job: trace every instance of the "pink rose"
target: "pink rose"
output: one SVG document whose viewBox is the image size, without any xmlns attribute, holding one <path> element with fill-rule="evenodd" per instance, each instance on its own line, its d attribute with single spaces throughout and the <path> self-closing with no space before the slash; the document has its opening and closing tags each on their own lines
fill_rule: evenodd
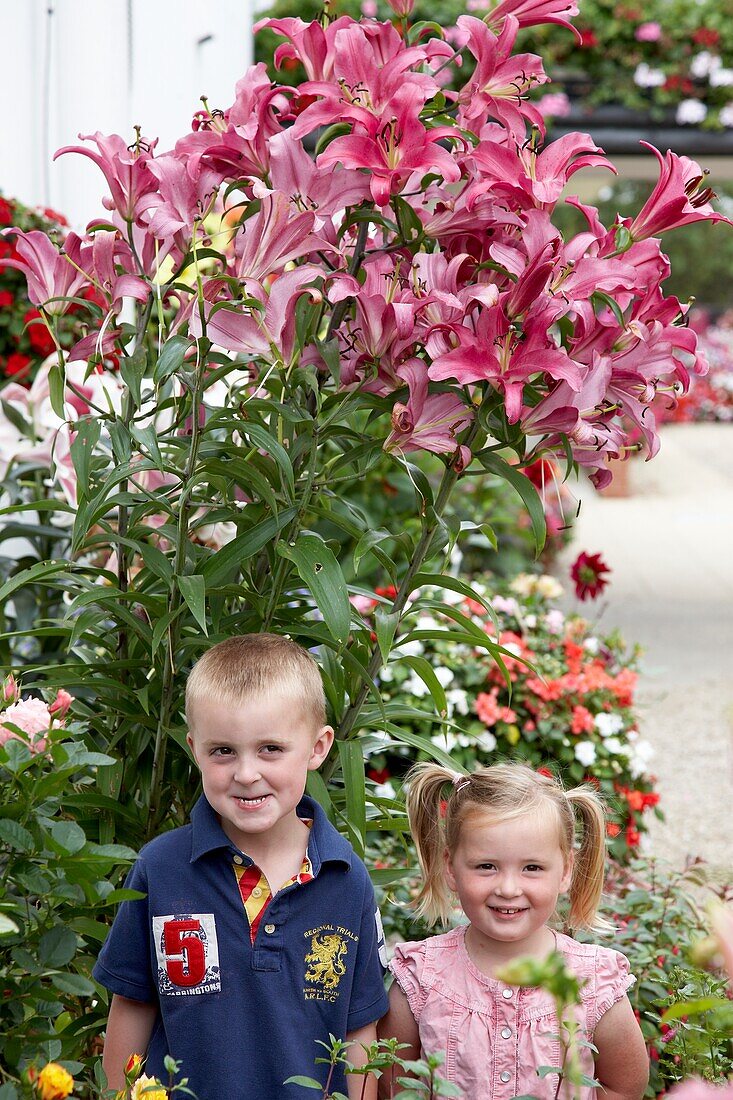
<svg viewBox="0 0 733 1100">
<path fill-rule="evenodd" d="M 8 726 L 9 722 L 27 735 L 27 741 L 32 753 L 41 753 L 46 751 L 47 745 L 47 735 L 50 729 L 52 721 L 48 706 L 42 700 L 35 698 L 21 700 L 8 708 L 2 715 L 2 723 L 0 727 L 0 744 L 6 744 L 10 739 L 24 740 Z"/>
<path fill-rule="evenodd" d="M 662 32 L 662 28 L 660 24 L 656 22 L 646 22 L 639 25 L 635 32 L 635 37 L 638 42 L 655 42 L 660 39 Z"/>
<path fill-rule="evenodd" d="M 61 721 L 67 713 L 73 700 L 73 696 L 64 689 L 59 689 L 55 698 L 48 708 L 49 714 L 53 716 L 57 721 Z"/>
</svg>

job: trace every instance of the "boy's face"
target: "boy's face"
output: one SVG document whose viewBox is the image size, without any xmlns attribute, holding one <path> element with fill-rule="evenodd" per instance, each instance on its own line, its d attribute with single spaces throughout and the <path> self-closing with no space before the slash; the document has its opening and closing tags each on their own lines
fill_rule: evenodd
<svg viewBox="0 0 733 1100">
<path fill-rule="evenodd" d="M 213 700 L 197 701 L 193 706 L 191 731 L 186 738 L 201 772 L 204 793 L 212 807 L 220 816 L 225 834 L 246 853 L 248 841 L 272 833 L 271 839 L 287 842 L 297 821 L 295 810 L 303 794 L 308 771 L 318 768 L 328 754 L 334 735 L 330 726 L 318 727 L 302 706 L 291 697 L 275 695 L 269 698 L 246 700 L 236 704 Z"/>
</svg>

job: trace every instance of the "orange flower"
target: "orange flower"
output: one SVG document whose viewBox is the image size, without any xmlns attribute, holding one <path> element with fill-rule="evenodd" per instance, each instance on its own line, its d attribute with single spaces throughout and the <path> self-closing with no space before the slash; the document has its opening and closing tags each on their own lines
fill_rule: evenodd
<svg viewBox="0 0 733 1100">
<path fill-rule="evenodd" d="M 54 1062 L 50 1062 L 39 1072 L 35 1085 L 40 1100 L 63 1100 L 70 1095 L 74 1087 L 74 1082 L 73 1078 L 66 1069 Z"/>
</svg>

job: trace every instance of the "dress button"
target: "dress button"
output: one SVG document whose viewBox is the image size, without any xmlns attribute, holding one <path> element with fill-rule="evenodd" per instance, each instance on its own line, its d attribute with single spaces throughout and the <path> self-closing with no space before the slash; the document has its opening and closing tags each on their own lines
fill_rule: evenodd
<svg viewBox="0 0 733 1100">
<path fill-rule="evenodd" d="M 506 988 L 502 990 L 502 997 L 505 999 L 511 999 L 513 992 L 510 988 Z"/>
<path fill-rule="evenodd" d="M 272 935 L 275 931 L 275 924 L 267 924 L 264 928 L 265 934 Z"/>
<path fill-rule="evenodd" d="M 252 891 L 252 896 L 256 898 L 259 898 L 262 894 L 262 889 L 259 887 L 255 887 Z"/>
<path fill-rule="evenodd" d="M 233 858 L 233 862 L 237 865 L 242 865 L 243 861 L 242 857 L 236 854 Z"/>
<path fill-rule="evenodd" d="M 512 1030 L 508 1027 L 504 1027 L 501 1032 L 501 1037 L 508 1040 L 512 1035 Z"/>
<path fill-rule="evenodd" d="M 511 1073 L 508 1071 L 503 1071 L 500 1075 L 501 1082 L 506 1083 L 510 1081 L 511 1077 Z"/>
</svg>

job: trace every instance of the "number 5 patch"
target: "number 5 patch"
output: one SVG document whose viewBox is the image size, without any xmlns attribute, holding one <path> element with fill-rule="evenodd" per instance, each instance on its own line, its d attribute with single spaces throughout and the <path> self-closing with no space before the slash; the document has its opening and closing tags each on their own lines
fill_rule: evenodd
<svg viewBox="0 0 733 1100">
<path fill-rule="evenodd" d="M 158 988 L 161 996 L 182 996 L 221 992 L 221 984 L 218 945 L 214 914 L 179 914 L 153 917 L 152 922 L 158 969 Z"/>
</svg>

